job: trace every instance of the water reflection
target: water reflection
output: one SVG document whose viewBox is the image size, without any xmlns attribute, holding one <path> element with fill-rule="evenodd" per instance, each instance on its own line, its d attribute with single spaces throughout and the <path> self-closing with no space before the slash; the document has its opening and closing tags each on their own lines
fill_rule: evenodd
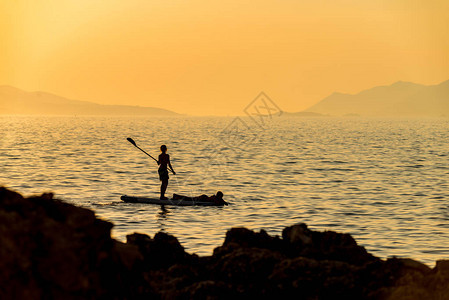
<svg viewBox="0 0 449 300">
<path fill-rule="evenodd" d="M 245 143 L 243 152 L 224 146 L 217 136 L 232 118 L 178 118 L 174 119 L 81 117 L 76 119 L 65 117 L 0 117 L 0 183 L 27 195 L 51 191 L 59 198 L 94 210 L 98 216 L 114 223 L 113 236 L 124 242 L 128 233 L 139 232 L 152 236 L 159 231 L 164 231 L 177 237 L 189 251 L 205 256 L 222 243 L 227 228 L 243 226 L 257 230 L 263 228 L 271 234 L 280 234 L 283 228 L 298 222 L 305 222 L 314 230 L 332 230 L 350 233 L 373 254 L 383 257 L 395 255 L 412 257 L 432 265 L 436 259 L 445 258 L 440 245 L 448 244 L 448 214 L 449 119 L 361 119 L 330 118 L 318 119 L 296 118 L 280 118 L 264 131 L 258 132 L 257 141 Z M 167 144 L 178 172 L 168 187 L 168 192 L 191 195 L 212 194 L 219 190 L 223 191 L 227 201 L 233 204 L 222 208 L 162 207 L 151 205 L 125 204 L 120 201 L 121 194 L 158 198 L 160 184 L 156 165 L 126 141 L 127 136 L 134 136 L 149 153 L 158 153 L 160 144 Z M 220 160 L 209 158 L 221 153 L 227 168 L 221 168 Z M 252 135 L 253 131 L 241 133 Z"/>
<path fill-rule="evenodd" d="M 157 220 L 159 231 L 166 232 L 167 218 L 170 213 L 170 210 L 165 207 L 165 205 L 161 205 L 160 208 L 160 210 L 157 215 Z"/>
</svg>

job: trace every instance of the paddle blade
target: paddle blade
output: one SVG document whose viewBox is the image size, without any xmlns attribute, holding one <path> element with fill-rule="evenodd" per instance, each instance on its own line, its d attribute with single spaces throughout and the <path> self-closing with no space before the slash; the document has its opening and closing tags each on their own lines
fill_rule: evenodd
<svg viewBox="0 0 449 300">
<path fill-rule="evenodd" d="M 127 138 L 128 141 L 135 146 L 137 146 L 135 142 L 132 138 Z"/>
</svg>

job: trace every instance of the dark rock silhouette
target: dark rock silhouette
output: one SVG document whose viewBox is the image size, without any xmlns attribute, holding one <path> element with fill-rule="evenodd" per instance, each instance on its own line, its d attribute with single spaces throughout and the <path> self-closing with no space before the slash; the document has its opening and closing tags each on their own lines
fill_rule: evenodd
<svg viewBox="0 0 449 300">
<path fill-rule="evenodd" d="M 110 239 L 112 224 L 96 218 L 92 211 L 55 200 L 51 194 L 27 198 L 4 188 L 0 188 L 0 299 L 212 299 L 236 299 L 258 297 L 264 299 L 449 299 L 449 261 L 440 260 L 433 269 L 415 260 L 392 258 L 385 261 L 371 255 L 349 235 L 330 231 L 322 232 L 311 231 L 305 224 L 297 224 L 284 229 L 281 237 L 270 236 L 264 231 L 256 232 L 243 228 L 233 228 L 228 231 L 223 245 L 215 249 L 212 256 L 201 257 L 187 253 L 174 236 L 159 231 L 153 238 L 146 235 L 135 233 L 127 237 L 127 244 Z"/>
</svg>

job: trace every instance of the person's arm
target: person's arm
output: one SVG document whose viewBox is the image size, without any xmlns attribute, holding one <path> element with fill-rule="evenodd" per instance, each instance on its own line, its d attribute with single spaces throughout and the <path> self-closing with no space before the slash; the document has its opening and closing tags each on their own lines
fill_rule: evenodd
<svg viewBox="0 0 449 300">
<path fill-rule="evenodd" d="M 161 155 L 158 156 L 157 164 L 160 165 L 161 161 L 160 163 L 161 159 Z"/>
<path fill-rule="evenodd" d="M 173 169 L 172 165 L 171 164 L 169 155 L 167 155 L 168 163 L 168 165 L 173 174 L 176 175 L 176 173 Z"/>
</svg>

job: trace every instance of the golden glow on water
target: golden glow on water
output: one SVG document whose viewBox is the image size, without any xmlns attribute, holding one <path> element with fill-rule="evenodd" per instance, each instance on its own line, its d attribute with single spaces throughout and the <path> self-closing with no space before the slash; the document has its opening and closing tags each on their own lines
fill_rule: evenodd
<svg viewBox="0 0 449 300">
<path fill-rule="evenodd" d="M 394 255 L 414 258 L 433 266 L 435 260 L 449 258 L 449 222 L 449 119 L 441 119 L 277 118 L 264 130 L 253 128 L 241 133 L 233 147 L 227 146 L 220 134 L 232 118 L 183 118 L 161 119 L 154 118 L 60 117 L 0 117 L 0 183 L 26 194 L 54 191 L 58 197 L 95 210 L 97 215 L 114 223 L 113 236 L 124 241 L 126 234 L 137 232 L 153 235 L 160 230 L 175 234 L 188 251 L 206 255 L 223 242 L 226 230 L 232 227 L 243 226 L 253 229 L 265 229 L 271 234 L 280 234 L 283 228 L 298 222 L 306 222 L 314 230 L 333 230 L 352 234 L 358 242 L 375 255 L 385 257 Z M 167 144 L 177 176 L 171 176 L 168 193 L 213 194 L 220 188 L 231 205 L 226 207 L 168 207 L 166 213 L 158 206 L 143 204 L 127 204 L 119 200 L 122 194 L 158 197 L 159 183 L 155 163 L 125 140 L 130 136 L 145 150 L 156 156 L 160 144 Z"/>
<path fill-rule="evenodd" d="M 360 1 L 347 0 L 301 1 L 197 1 L 163 0 L 141 1 L 54 0 L 30 1 L 19 0 L 0 2 L 0 84 L 6 84 L 30 91 L 41 90 L 71 98 L 109 104 L 128 104 L 160 107 L 194 115 L 215 114 L 240 114 L 243 104 L 263 90 L 274 96 L 278 104 L 286 111 L 301 111 L 335 91 L 353 93 L 375 86 L 389 84 L 399 80 L 428 84 L 435 84 L 446 80 L 449 67 L 449 34 L 448 1 L 437 0 L 427 1 L 384 0 Z"/>
</svg>

